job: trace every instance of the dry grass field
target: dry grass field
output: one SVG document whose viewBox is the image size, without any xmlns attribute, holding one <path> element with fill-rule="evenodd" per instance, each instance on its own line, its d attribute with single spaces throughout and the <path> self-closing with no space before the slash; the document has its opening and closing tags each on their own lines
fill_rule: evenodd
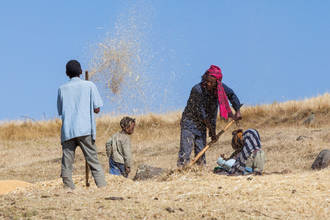
<svg viewBox="0 0 330 220">
<path fill-rule="evenodd" d="M 195 167 L 189 171 L 167 174 L 152 180 L 134 182 L 132 179 L 139 164 L 144 164 L 169 169 L 175 169 L 180 137 L 180 111 L 160 115 L 152 114 L 137 116 L 137 126 L 132 139 L 132 150 L 134 159 L 133 170 L 128 179 L 106 174 L 108 185 L 105 189 L 97 189 L 93 182 L 90 188 L 84 187 L 84 161 L 81 151 L 77 148 L 74 175 L 74 180 L 78 189 L 72 192 L 65 191 L 62 187 L 60 176 L 61 148 L 59 135 L 61 123 L 59 120 L 42 121 L 10 121 L 0 123 L 0 185 L 0 219 L 137 219 L 292 219 L 329 219 L 330 193 L 330 167 L 320 171 L 313 171 L 310 167 L 317 154 L 323 149 L 330 149 L 330 93 L 300 101 L 294 101 L 249 107 L 245 106 L 242 110 L 243 119 L 239 126 L 244 129 L 255 128 L 259 131 L 267 159 L 264 176 L 246 176 L 232 177 L 216 175 L 212 173 L 219 155 L 224 153 L 228 156 L 231 152 L 231 131 L 237 128 L 234 124 L 206 154 L 207 166 L 203 168 Z M 109 136 L 118 130 L 120 117 L 103 115 L 97 119 L 97 143 L 100 160 L 105 170 L 109 170 L 105 153 L 105 143 Z M 6 180 L 18 180 L 30 183 L 23 188 L 18 188 L 13 191 L 7 190 L 11 183 Z M 302 123 L 309 117 L 312 111 L 316 118 L 309 124 Z M 218 120 L 218 130 L 225 126 L 226 122 Z"/>
</svg>

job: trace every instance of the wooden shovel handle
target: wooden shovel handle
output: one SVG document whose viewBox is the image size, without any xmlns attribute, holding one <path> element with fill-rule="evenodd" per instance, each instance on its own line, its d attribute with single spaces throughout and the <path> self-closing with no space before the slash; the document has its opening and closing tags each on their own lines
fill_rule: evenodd
<svg viewBox="0 0 330 220">
<path fill-rule="evenodd" d="M 89 73 L 86 69 L 85 74 L 85 80 L 87 80 L 88 82 L 89 78 Z"/>
<path fill-rule="evenodd" d="M 190 167 L 195 163 L 196 163 L 199 158 L 208 150 L 210 146 L 216 142 L 217 141 L 212 141 L 208 143 L 196 156 L 188 165 L 187 167 L 189 168 Z M 233 120 L 229 122 L 216 136 L 217 136 L 217 140 L 235 121 L 236 120 Z"/>
<path fill-rule="evenodd" d="M 89 179 L 89 166 L 86 160 L 85 162 L 85 173 L 86 183 L 86 187 L 89 187 L 90 186 Z"/>
<path fill-rule="evenodd" d="M 85 173 L 86 183 L 86 187 L 89 187 L 90 186 L 89 179 L 89 166 L 86 160 L 85 162 Z M 85 80 L 89 81 L 87 80 L 89 80 L 89 76 L 88 71 L 85 71 Z"/>
</svg>

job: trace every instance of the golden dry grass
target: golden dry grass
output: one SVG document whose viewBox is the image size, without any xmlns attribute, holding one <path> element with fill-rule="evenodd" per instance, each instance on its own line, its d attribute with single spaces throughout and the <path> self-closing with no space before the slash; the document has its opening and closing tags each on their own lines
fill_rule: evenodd
<svg viewBox="0 0 330 220">
<path fill-rule="evenodd" d="M 262 127 L 279 126 L 298 126 L 302 125 L 302 121 L 313 111 L 317 116 L 311 127 L 317 127 L 329 124 L 330 120 L 328 116 L 330 109 L 330 93 L 326 93 L 321 96 L 316 97 L 300 101 L 290 101 L 282 103 L 275 103 L 266 105 L 248 106 L 243 106 L 241 111 L 244 118 L 242 122 L 242 126 Z M 12 121 L 0 123 L 0 140 L 4 141 L 5 140 L 29 140 L 42 139 L 45 137 L 59 137 L 60 133 L 59 133 L 61 122 L 58 118 L 54 120 L 33 122 L 29 120 L 23 121 Z M 181 112 L 172 112 L 164 114 L 149 114 L 136 116 L 137 120 L 137 130 L 138 136 L 143 134 L 143 140 L 149 139 L 151 137 L 149 128 L 157 128 L 162 130 L 178 128 L 181 116 Z M 97 118 L 97 128 L 98 136 L 103 136 L 113 132 L 119 129 L 119 122 L 122 116 L 109 116 L 105 115 Z"/>
<path fill-rule="evenodd" d="M 250 107 L 244 107 L 242 111 L 243 119 L 240 125 L 243 129 L 250 128 L 257 128 L 261 134 L 262 143 L 267 159 L 264 176 L 225 177 L 212 174 L 216 159 L 222 152 L 228 155 L 231 151 L 230 143 L 232 127 L 222 136 L 218 143 L 207 152 L 207 166 L 202 170 L 196 170 L 164 176 L 154 180 L 135 182 L 129 179 L 107 175 L 108 186 L 104 189 L 97 189 L 93 183 L 90 189 L 84 188 L 84 161 L 81 151 L 77 149 L 74 176 L 77 188 L 73 194 L 63 191 L 59 177 L 60 169 L 61 148 L 59 139 L 60 121 L 56 120 L 35 122 L 25 121 L 3 122 L 0 126 L 0 180 L 15 179 L 34 183 L 31 187 L 0 196 L 0 218 L 71 219 L 231 219 L 327 219 L 329 215 L 330 196 L 330 168 L 320 171 L 312 171 L 310 167 L 314 159 L 321 150 L 330 147 L 330 125 L 329 121 L 330 97 L 328 93 L 321 96 L 305 100 Z M 145 164 L 170 169 L 175 169 L 179 143 L 180 129 L 179 124 L 180 112 L 173 112 L 159 115 L 153 114 L 137 116 L 137 127 L 132 138 L 133 164 L 132 179 L 138 165 Z M 104 168 L 108 169 L 104 145 L 109 136 L 118 130 L 121 116 L 100 116 L 97 121 L 98 136 L 97 143 L 100 160 Z M 311 112 L 315 112 L 315 119 L 308 127 L 301 124 Z M 106 200 L 111 196 L 123 197 L 123 200 Z M 225 125 L 225 121 L 218 121 L 218 130 Z M 298 136 L 304 136 L 301 141 L 296 141 Z"/>
</svg>

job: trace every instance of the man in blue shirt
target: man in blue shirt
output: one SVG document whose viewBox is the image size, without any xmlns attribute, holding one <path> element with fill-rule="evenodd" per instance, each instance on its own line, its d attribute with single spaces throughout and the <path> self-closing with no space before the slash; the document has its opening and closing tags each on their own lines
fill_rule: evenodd
<svg viewBox="0 0 330 220">
<path fill-rule="evenodd" d="M 240 110 L 241 105 L 239 100 L 233 90 L 221 82 L 222 78 L 222 73 L 219 67 L 211 65 L 210 69 L 206 71 L 202 77 L 202 81 L 193 87 L 192 89 L 181 119 L 180 126 L 181 124 L 180 148 L 178 156 L 177 166 L 180 167 L 185 166 L 190 160 L 190 155 L 193 149 L 194 149 L 196 155 L 206 146 L 206 129 L 209 129 L 209 135 L 213 141 L 216 141 L 216 123 L 218 108 L 224 106 L 225 110 L 221 110 L 228 114 L 224 117 L 230 117 L 234 119 L 238 119 L 241 117 Z M 197 164 L 206 164 L 205 154 L 197 161 Z M 229 107 L 227 97 L 235 110 L 234 116 L 229 108 Z M 226 97 L 220 97 L 222 94 Z M 220 101 L 222 105 L 218 105 Z M 225 104 L 227 104 L 227 111 Z"/>
<path fill-rule="evenodd" d="M 87 162 L 90 168 L 96 184 L 98 187 L 102 187 L 106 186 L 106 183 L 102 167 L 98 160 L 95 143 L 96 131 L 96 126 L 94 113 L 99 113 L 103 103 L 98 91 L 94 83 L 80 79 L 79 76 L 83 73 L 79 62 L 75 60 L 70 60 L 66 65 L 66 74 L 71 80 L 58 88 L 57 108 L 62 120 L 61 137 L 62 150 L 63 154 L 62 156 L 61 175 L 65 187 L 68 187 L 74 190 L 75 186 L 72 180 L 72 173 L 76 147 L 80 146 Z"/>
</svg>

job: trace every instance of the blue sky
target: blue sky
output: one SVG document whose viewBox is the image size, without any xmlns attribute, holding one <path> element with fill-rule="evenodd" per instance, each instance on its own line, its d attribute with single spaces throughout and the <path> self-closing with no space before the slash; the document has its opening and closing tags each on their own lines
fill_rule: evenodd
<svg viewBox="0 0 330 220">
<path fill-rule="evenodd" d="M 0 10 L 0 24 L 1 28 L 0 41 L 1 78 L 0 97 L 2 105 L 0 112 L 0 120 L 9 120 L 27 118 L 39 119 L 56 117 L 56 104 L 57 88 L 68 80 L 65 74 L 65 63 L 72 58 L 81 61 L 83 69 L 87 69 L 92 56 L 90 48 L 115 31 L 115 25 L 120 17 L 125 19 L 133 6 L 146 16 L 136 25 L 148 25 L 144 30 L 144 49 L 153 55 L 144 68 L 147 85 L 145 89 L 147 103 L 133 104 L 130 108 L 142 108 L 146 111 L 159 112 L 184 109 L 191 87 L 200 81 L 200 77 L 211 64 L 216 64 L 222 68 L 224 76 L 223 81 L 236 92 L 242 103 L 250 105 L 269 103 L 315 96 L 329 91 L 330 73 L 330 1 L 278 0 L 248 0 L 235 1 L 211 0 L 201 1 L 183 0 L 179 1 L 167 0 L 121 1 L 117 0 L 99 1 L 13 1 L 2 2 Z M 118 112 L 115 105 L 104 96 L 105 107 L 103 112 Z"/>
</svg>

